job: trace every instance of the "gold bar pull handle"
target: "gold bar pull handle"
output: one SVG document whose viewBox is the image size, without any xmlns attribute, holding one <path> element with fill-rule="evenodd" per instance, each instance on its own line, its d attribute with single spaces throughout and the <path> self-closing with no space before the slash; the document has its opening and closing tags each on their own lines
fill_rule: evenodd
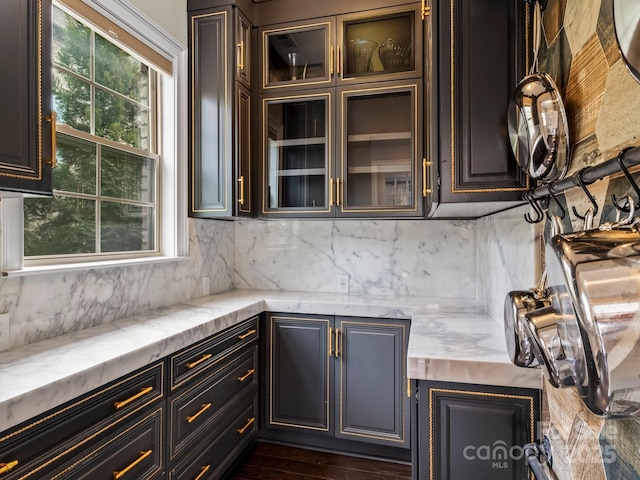
<svg viewBox="0 0 640 480">
<path fill-rule="evenodd" d="M 331 327 L 329 327 L 328 340 L 328 353 L 329 357 L 333 356 L 333 328 Z"/>
<path fill-rule="evenodd" d="M 212 354 L 208 353 L 210 354 L 205 354 L 199 359 L 195 361 L 187 363 L 186 366 L 187 368 L 192 369 L 204 362 L 212 357 Z"/>
<path fill-rule="evenodd" d="M 244 205 L 244 176 L 240 176 L 238 179 L 239 187 L 239 195 L 238 202 L 240 205 Z"/>
<path fill-rule="evenodd" d="M 245 69 L 244 68 L 244 43 L 242 40 L 241 42 L 237 44 L 238 53 L 237 68 L 241 70 Z"/>
<path fill-rule="evenodd" d="M 335 355 L 337 359 L 339 357 L 341 353 L 340 348 L 340 329 L 336 328 L 335 331 Z"/>
<path fill-rule="evenodd" d="M 331 178 L 329 180 L 329 205 L 331 208 L 334 204 L 334 180 L 335 179 Z"/>
<path fill-rule="evenodd" d="M 238 377 L 238 381 L 241 382 L 243 382 L 249 377 L 256 371 L 255 368 L 253 369 L 248 370 L 246 374 L 242 376 Z"/>
<path fill-rule="evenodd" d="M 14 460 L 7 463 L 0 463 L 0 474 L 3 474 L 8 473 L 19 464 L 18 460 Z"/>
<path fill-rule="evenodd" d="M 243 340 L 251 336 L 256 333 L 256 329 L 252 329 L 250 330 L 244 334 L 239 336 L 238 338 L 241 340 Z"/>
<path fill-rule="evenodd" d="M 120 471 L 114 471 L 113 476 L 114 480 L 118 480 L 128 473 L 128 472 L 134 468 L 145 459 L 152 454 L 152 450 L 149 450 L 140 452 L 140 457 L 124 469 Z"/>
<path fill-rule="evenodd" d="M 335 51 L 334 46 L 330 46 L 329 57 L 329 75 L 333 77 L 334 71 Z"/>
<path fill-rule="evenodd" d="M 423 158 L 422 170 L 423 182 L 423 197 L 425 197 L 429 194 L 432 193 L 432 189 L 428 188 L 428 184 L 427 182 L 428 178 L 427 169 L 432 165 L 432 161 L 427 161 L 426 158 Z"/>
<path fill-rule="evenodd" d="M 427 6 L 426 4 L 426 0 L 422 0 L 421 15 L 422 20 L 423 20 L 428 16 L 430 15 L 430 6 Z"/>
<path fill-rule="evenodd" d="M 409 378 L 407 376 L 407 397 L 410 398 L 411 398 L 411 382 Z"/>
<path fill-rule="evenodd" d="M 57 119 L 56 112 L 52 111 L 50 115 L 45 117 L 44 120 L 51 123 L 51 157 L 49 160 L 45 160 L 45 162 L 51 164 L 52 168 L 55 168 L 57 164 Z"/>
<path fill-rule="evenodd" d="M 188 423 L 192 423 L 194 421 L 207 410 L 213 405 L 210 403 L 206 403 L 208 404 L 203 404 L 201 409 L 198 412 L 191 416 L 187 416 L 186 419 Z"/>
<path fill-rule="evenodd" d="M 340 178 L 336 178 L 336 205 L 339 206 L 341 205 L 341 189 L 340 191 L 341 182 Z"/>
<path fill-rule="evenodd" d="M 194 480 L 201 480 L 204 476 L 209 470 L 211 466 L 212 465 L 201 466 L 201 471 L 198 475 Z"/>
<path fill-rule="evenodd" d="M 341 47 L 339 46 L 337 47 L 336 64 L 336 73 L 339 75 L 341 72 Z"/>
<path fill-rule="evenodd" d="M 118 402 L 114 402 L 114 406 L 116 410 L 118 410 L 133 402 L 141 397 L 145 395 L 153 390 L 153 387 L 148 386 L 150 387 L 145 387 L 140 390 L 140 392 L 127 399 L 123 401 Z"/>
<path fill-rule="evenodd" d="M 244 434 L 245 431 L 254 423 L 255 419 L 255 417 L 251 417 L 253 418 L 248 419 L 247 423 L 241 428 L 237 430 L 240 435 Z"/>
</svg>

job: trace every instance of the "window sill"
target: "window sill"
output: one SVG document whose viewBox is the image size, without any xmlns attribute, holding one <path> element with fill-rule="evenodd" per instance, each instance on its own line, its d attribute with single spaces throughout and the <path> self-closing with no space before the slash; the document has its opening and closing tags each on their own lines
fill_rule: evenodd
<svg viewBox="0 0 640 480">
<path fill-rule="evenodd" d="M 155 257 L 139 258 L 89 262 L 28 267 L 18 270 L 13 270 L 2 272 L 2 277 L 17 277 L 35 275 L 58 273 L 64 273 L 74 271 L 81 271 L 111 268 L 126 267 L 140 265 L 189 261 L 191 257 L 185 256 L 176 257 L 172 256 L 159 256 Z"/>
</svg>

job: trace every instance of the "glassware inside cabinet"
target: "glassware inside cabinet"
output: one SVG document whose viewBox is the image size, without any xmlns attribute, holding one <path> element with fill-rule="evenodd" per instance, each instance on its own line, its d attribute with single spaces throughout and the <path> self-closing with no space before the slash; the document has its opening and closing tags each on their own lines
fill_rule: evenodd
<svg viewBox="0 0 640 480">
<path fill-rule="evenodd" d="M 382 16 L 359 18 L 343 21 L 342 68 L 344 69 L 343 78 L 358 77 L 412 71 L 416 69 L 416 48 L 415 11 L 411 10 Z"/>
<path fill-rule="evenodd" d="M 345 110 L 346 120 L 346 141 L 343 147 L 343 171 L 346 176 L 344 210 L 410 210 L 415 208 L 415 122 L 414 95 L 411 90 L 375 94 L 347 96 Z"/>
<path fill-rule="evenodd" d="M 296 84 L 313 84 L 330 81 L 329 52 L 329 23 L 319 23 L 310 25 L 267 31 L 263 32 L 265 55 L 264 87 L 285 86 Z"/>
<path fill-rule="evenodd" d="M 265 205 L 267 210 L 282 209 L 293 209 L 309 211 L 328 210 L 328 160 L 328 96 L 312 96 L 312 99 L 277 99 L 265 101 L 267 124 L 265 151 L 266 166 L 265 173 L 266 177 Z"/>
</svg>

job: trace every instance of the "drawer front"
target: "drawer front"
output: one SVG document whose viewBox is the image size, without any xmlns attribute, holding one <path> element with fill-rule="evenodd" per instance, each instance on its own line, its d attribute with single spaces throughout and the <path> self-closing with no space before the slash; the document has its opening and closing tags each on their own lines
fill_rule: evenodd
<svg viewBox="0 0 640 480">
<path fill-rule="evenodd" d="M 155 480 L 160 478 L 164 469 L 163 456 L 163 409 L 159 408 L 139 420 L 124 426 L 71 460 L 47 477 L 48 480 Z"/>
<path fill-rule="evenodd" d="M 170 357 L 171 379 L 171 391 L 188 381 L 209 372 L 211 368 L 216 366 L 231 353 L 240 348 L 258 339 L 258 317 L 256 316 L 237 325 L 229 328 L 213 336 L 176 353 Z"/>
<path fill-rule="evenodd" d="M 59 465 L 71 456 L 85 448 L 96 434 L 121 423 L 135 412 L 165 397 L 165 362 L 158 362 L 100 388 L 4 433 L 0 433 L 0 463 L 17 463 L 10 473 L 0 477 L 3 480 L 25 479 L 38 478 Z"/>
<path fill-rule="evenodd" d="M 200 439 L 204 431 L 215 427 L 225 413 L 234 408 L 232 400 L 249 390 L 256 390 L 258 383 L 258 346 L 254 345 L 242 353 L 236 358 L 214 373 L 188 390 L 171 398 L 169 402 L 170 416 L 170 458 L 172 459 L 184 449 L 189 447 L 190 442 Z"/>
<path fill-rule="evenodd" d="M 223 431 L 213 436 L 212 441 L 202 442 L 206 447 L 198 453 L 183 460 L 170 470 L 168 476 L 169 480 L 216 480 L 222 477 L 240 455 L 256 436 L 258 427 L 258 398 L 256 394 L 244 396 L 239 409 L 234 410 L 234 413 L 228 416 Z"/>
</svg>

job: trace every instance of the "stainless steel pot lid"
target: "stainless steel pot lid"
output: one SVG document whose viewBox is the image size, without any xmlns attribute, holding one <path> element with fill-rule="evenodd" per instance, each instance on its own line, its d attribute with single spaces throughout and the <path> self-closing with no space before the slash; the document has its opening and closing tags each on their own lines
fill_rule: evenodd
<svg viewBox="0 0 640 480">
<path fill-rule="evenodd" d="M 508 125 L 511 146 L 518 163 L 525 173 L 534 179 L 549 182 L 559 179 L 565 176 L 568 169 L 570 157 L 570 147 L 566 114 L 563 102 L 553 79 L 546 73 L 542 72 L 526 76 L 518 85 L 509 106 Z"/>
</svg>

